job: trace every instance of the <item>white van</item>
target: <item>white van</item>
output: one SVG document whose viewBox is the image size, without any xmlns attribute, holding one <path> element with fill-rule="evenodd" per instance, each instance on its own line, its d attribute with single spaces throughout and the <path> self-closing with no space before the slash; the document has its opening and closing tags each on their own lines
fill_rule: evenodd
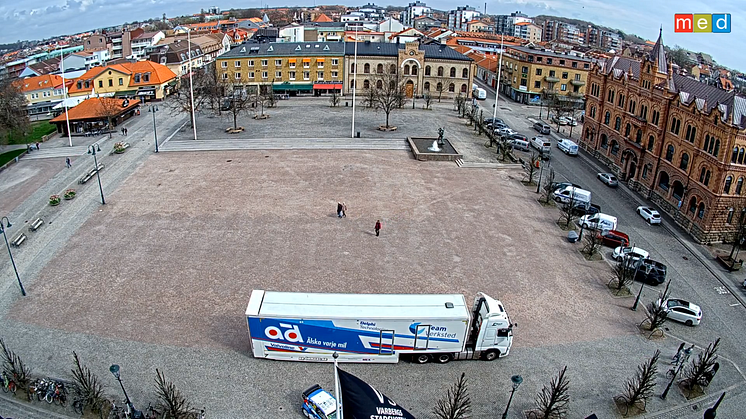
<svg viewBox="0 0 746 419">
<path fill-rule="evenodd" d="M 549 154 L 551 151 L 551 142 L 547 139 L 543 137 L 533 137 L 531 140 L 531 145 L 541 153 L 544 154 Z"/>
<path fill-rule="evenodd" d="M 508 145 L 509 144 L 515 149 L 527 152 L 529 151 L 529 143 L 526 141 L 516 138 L 512 138 L 507 141 Z"/>
<path fill-rule="evenodd" d="M 591 202 L 591 193 L 592 192 L 571 186 L 567 186 L 564 188 L 558 189 L 552 194 L 555 201 L 558 203 L 568 204 L 573 200 L 573 206 L 577 207 L 590 208 Z"/>
<path fill-rule="evenodd" d="M 597 213 L 595 214 L 582 216 L 578 221 L 578 225 L 582 226 L 584 229 L 601 230 L 616 230 L 617 226 L 617 217 L 601 213 Z"/>
<path fill-rule="evenodd" d="M 573 155 L 578 156 L 578 145 L 572 141 L 567 139 L 563 139 L 557 142 L 557 146 L 559 149 L 568 155 Z"/>
<path fill-rule="evenodd" d="M 486 90 L 482 88 L 478 88 L 473 91 L 473 95 L 476 99 L 481 100 L 482 100 L 486 99 L 487 95 Z"/>
</svg>

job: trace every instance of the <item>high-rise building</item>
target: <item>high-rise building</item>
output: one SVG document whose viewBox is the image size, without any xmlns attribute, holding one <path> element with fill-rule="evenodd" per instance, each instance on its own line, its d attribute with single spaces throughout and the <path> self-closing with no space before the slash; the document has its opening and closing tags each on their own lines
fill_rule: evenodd
<svg viewBox="0 0 746 419">
<path fill-rule="evenodd" d="M 531 23 L 534 21 L 525 14 L 521 13 L 519 10 L 509 15 L 497 15 L 495 18 L 495 33 L 513 36 L 515 30 L 514 26 L 518 23 L 526 22 Z"/>
<path fill-rule="evenodd" d="M 432 18 L 432 9 L 422 2 L 418 0 L 414 2 L 410 3 L 405 10 L 401 15 L 401 21 L 405 26 L 410 27 L 414 27 L 414 19 L 420 16 L 424 16 Z"/>
<path fill-rule="evenodd" d="M 457 9 L 449 11 L 448 18 L 448 29 L 459 31 L 468 31 L 467 23 L 475 19 L 480 18 L 482 14 L 473 7 L 468 6 L 459 6 Z"/>
<path fill-rule="evenodd" d="M 544 23 L 542 32 L 543 34 L 543 41 L 557 41 L 569 44 L 584 44 L 585 40 L 586 32 L 581 30 L 577 25 L 567 23 L 554 20 L 549 20 Z"/>
</svg>

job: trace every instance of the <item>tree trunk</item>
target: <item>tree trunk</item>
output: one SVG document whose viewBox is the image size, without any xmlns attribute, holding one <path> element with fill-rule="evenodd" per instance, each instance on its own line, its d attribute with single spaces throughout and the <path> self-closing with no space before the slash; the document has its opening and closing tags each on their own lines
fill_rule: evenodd
<svg viewBox="0 0 746 419">
<path fill-rule="evenodd" d="M 385 127 L 388 128 L 389 126 L 389 118 L 390 112 L 386 112 L 386 122 Z"/>
<path fill-rule="evenodd" d="M 233 113 L 234 129 L 235 131 L 237 128 L 237 115 L 235 111 Z"/>
</svg>

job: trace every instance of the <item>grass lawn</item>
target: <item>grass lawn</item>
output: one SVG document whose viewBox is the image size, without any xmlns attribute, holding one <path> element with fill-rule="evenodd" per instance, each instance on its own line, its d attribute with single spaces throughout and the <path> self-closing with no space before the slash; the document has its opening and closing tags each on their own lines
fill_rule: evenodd
<svg viewBox="0 0 746 419">
<path fill-rule="evenodd" d="M 26 152 L 26 150 L 24 149 L 17 149 L 0 154 L 0 166 L 4 165 L 15 158 L 16 157 Z"/>
<path fill-rule="evenodd" d="M 56 131 L 56 126 L 46 121 L 38 121 L 30 123 L 30 132 L 25 137 L 20 133 L 15 132 L 11 133 L 7 144 L 32 144 L 41 141 L 42 136 L 52 133 Z"/>
</svg>

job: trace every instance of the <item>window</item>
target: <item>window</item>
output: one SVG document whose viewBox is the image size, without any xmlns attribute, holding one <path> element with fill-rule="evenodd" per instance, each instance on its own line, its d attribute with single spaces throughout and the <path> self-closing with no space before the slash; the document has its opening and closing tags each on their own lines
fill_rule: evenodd
<svg viewBox="0 0 746 419">
<path fill-rule="evenodd" d="M 339 77 L 339 75 L 338 71 L 332 71 L 331 73 L 331 77 L 335 79 Z"/>
<path fill-rule="evenodd" d="M 149 82 L 150 78 L 150 73 L 145 73 L 143 76 L 143 82 Z"/>
<path fill-rule="evenodd" d="M 266 71 L 262 71 L 262 78 L 264 79 L 268 79 L 268 72 Z"/>
<path fill-rule="evenodd" d="M 456 68 L 454 67 L 453 66 L 450 70 L 450 74 L 449 72 L 450 77 L 456 77 Z"/>
<path fill-rule="evenodd" d="M 696 198 L 694 197 L 693 197 L 690 199 L 688 212 L 689 211 L 693 216 L 696 210 Z"/>
<path fill-rule="evenodd" d="M 604 123 L 605 125 L 609 125 L 610 121 L 610 112 L 607 111 L 605 114 L 604 119 Z"/>
<path fill-rule="evenodd" d="M 246 64 L 250 67 L 253 67 L 255 65 L 254 60 L 248 60 L 248 64 Z"/>
<path fill-rule="evenodd" d="M 282 60 L 280 59 L 276 59 L 275 62 L 275 66 L 282 66 Z"/>
<path fill-rule="evenodd" d="M 542 70 L 541 68 L 537 68 L 535 72 L 535 73 L 537 76 L 541 76 L 542 74 Z"/>
<path fill-rule="evenodd" d="M 562 79 L 568 79 L 569 75 L 568 72 L 563 72 L 562 75 Z"/>
<path fill-rule="evenodd" d="M 350 89 L 354 89 L 355 87 L 355 80 L 350 80 Z"/>
<path fill-rule="evenodd" d="M 442 92 L 443 88 L 443 87 L 442 83 L 438 82 L 440 83 L 437 83 L 436 87 L 436 91 L 438 92 Z"/>
<path fill-rule="evenodd" d="M 739 177 L 736 187 L 735 192 L 736 195 L 741 195 L 742 192 L 743 182 L 744 181 L 743 177 Z"/>
<path fill-rule="evenodd" d="M 226 61 L 222 61 L 221 63 L 221 67 L 223 68 L 227 68 L 228 66 L 228 62 Z"/>
<path fill-rule="evenodd" d="M 255 72 L 253 71 L 249 71 L 248 74 L 248 78 L 253 79 L 255 78 Z"/>
<path fill-rule="evenodd" d="M 410 67 L 409 65 L 405 65 L 404 68 L 404 75 L 409 75 L 410 71 Z"/>
<path fill-rule="evenodd" d="M 555 70 L 550 70 L 549 73 L 549 77 L 555 77 Z"/>
<path fill-rule="evenodd" d="M 602 134 L 601 137 L 601 147 L 604 148 L 608 148 L 608 139 L 606 135 L 607 134 Z"/>
<path fill-rule="evenodd" d="M 640 117 L 645 120 L 647 120 L 647 115 L 648 107 L 645 105 L 641 105 L 640 113 Z"/>
<path fill-rule="evenodd" d="M 731 161 L 731 163 L 735 163 L 737 162 L 738 154 L 738 147 L 734 147 L 732 154 Z"/>
<path fill-rule="evenodd" d="M 685 137 L 686 140 L 692 143 L 694 142 L 696 134 L 696 127 L 687 124 L 687 127 Z"/>
<path fill-rule="evenodd" d="M 429 92 L 430 90 L 430 82 L 425 82 L 424 85 L 424 90 Z"/>
<path fill-rule="evenodd" d="M 236 80 L 240 80 L 241 78 L 241 73 L 237 72 L 235 74 L 234 72 L 234 77 Z"/>
<path fill-rule="evenodd" d="M 135 73 L 135 82 L 138 83 L 141 81 L 141 74 L 137 73 L 136 75 Z"/>
<path fill-rule="evenodd" d="M 225 80 L 227 80 L 229 76 L 228 77 L 228 73 L 223 73 L 222 75 L 222 79 Z"/>
<path fill-rule="evenodd" d="M 369 89 L 370 88 L 370 84 L 369 80 L 365 79 L 367 80 L 364 80 L 363 84 L 363 88 L 365 89 Z"/>
<path fill-rule="evenodd" d="M 705 185 L 706 186 L 710 185 L 709 184 L 710 179 L 711 175 L 711 172 L 704 167 L 703 167 L 701 171 L 699 181 Z"/>
<path fill-rule="evenodd" d="M 672 196 L 675 198 L 680 201 L 682 199 L 684 192 L 684 187 L 682 183 L 678 181 L 674 181 L 673 185 L 673 189 Z"/>
<path fill-rule="evenodd" d="M 306 80 L 310 80 L 310 71 L 304 71 L 303 74 L 303 79 Z"/>
<path fill-rule="evenodd" d="M 534 88 L 536 89 L 540 89 L 541 87 L 541 81 L 535 81 L 534 84 Z"/>
<path fill-rule="evenodd" d="M 108 79 L 108 85 L 109 87 L 113 87 L 113 81 L 112 79 Z"/>
<path fill-rule="evenodd" d="M 614 99 L 614 92 L 613 90 L 609 90 L 608 93 L 607 101 L 613 103 Z"/>
<path fill-rule="evenodd" d="M 339 64 L 339 59 L 333 58 L 331 61 L 331 65 L 334 66 L 338 66 Z"/>
<path fill-rule="evenodd" d="M 625 97 L 624 95 L 620 93 L 618 96 L 617 105 L 618 106 L 622 108 L 624 108 L 625 102 Z"/>
<path fill-rule="evenodd" d="M 267 67 L 268 65 L 268 61 L 267 59 L 263 59 L 262 61 L 261 59 L 261 66 L 263 67 Z"/>
<path fill-rule="evenodd" d="M 738 164 L 743 164 L 744 162 L 744 154 L 746 150 L 746 149 L 742 148 L 741 147 L 739 154 L 738 160 Z"/>
<path fill-rule="evenodd" d="M 465 67 L 462 71 L 462 78 L 468 78 L 468 69 L 466 68 Z"/>
<path fill-rule="evenodd" d="M 289 71 L 289 80 L 295 80 L 296 78 L 296 71 Z"/>
<path fill-rule="evenodd" d="M 444 73 L 444 70 L 442 66 L 440 66 L 439 68 L 438 66 L 437 75 L 439 77 L 443 77 Z"/>
<path fill-rule="evenodd" d="M 467 91 L 467 86 L 466 84 L 462 84 L 460 89 L 462 93 L 466 93 Z"/>
<path fill-rule="evenodd" d="M 595 120 L 596 112 L 596 107 L 594 106 L 592 106 L 589 113 L 591 118 L 594 118 Z"/>
<path fill-rule="evenodd" d="M 363 73 L 367 74 L 370 73 L 370 65 L 369 63 L 365 63 Z"/>
<path fill-rule="evenodd" d="M 669 177 L 667 173 L 665 172 L 661 172 L 658 185 L 660 188 L 667 191 L 669 188 Z"/>
<path fill-rule="evenodd" d="M 566 91 L 567 89 L 567 84 L 561 84 L 561 91 Z"/>
<path fill-rule="evenodd" d="M 303 62 L 303 68 L 310 68 L 310 59 L 304 59 Z"/>
<path fill-rule="evenodd" d="M 697 216 L 699 219 L 703 219 L 705 211 L 705 207 L 704 203 L 700 203 L 698 207 Z"/>
<path fill-rule="evenodd" d="M 724 190 L 723 188 L 724 194 L 730 194 L 730 189 L 732 184 L 732 180 L 733 180 L 732 176 L 727 176 L 725 181 Z"/>
<path fill-rule="evenodd" d="M 397 72 L 397 66 L 393 64 L 390 67 L 390 74 L 396 74 Z"/>
<path fill-rule="evenodd" d="M 672 162 L 675 150 L 673 145 L 670 144 L 667 146 L 665 159 L 670 162 Z"/>
<path fill-rule="evenodd" d="M 99 86 L 99 88 L 103 88 L 103 80 L 99 80 L 98 82 Z M 38 97 L 38 94 L 37 95 Z"/>
<path fill-rule="evenodd" d="M 685 171 L 687 170 L 689 161 L 689 156 L 687 153 L 683 153 L 681 157 L 679 168 Z"/>
<path fill-rule="evenodd" d="M 656 110 L 653 110 L 652 115 L 651 123 L 656 126 L 659 124 L 660 112 Z"/>
<path fill-rule="evenodd" d="M 553 60 L 553 59 L 548 57 L 547 60 L 547 64 L 552 64 Z"/>
<path fill-rule="evenodd" d="M 239 68 L 241 67 L 241 61 L 237 60 L 234 63 L 234 67 Z M 227 62 L 225 63 L 227 64 Z M 227 67 L 227 65 L 225 66 Z"/>
<path fill-rule="evenodd" d="M 350 73 L 355 73 L 355 65 L 356 64 L 352 63 L 350 65 Z"/>
<path fill-rule="evenodd" d="M 729 208 L 726 222 L 727 224 L 731 224 L 733 219 L 734 212 L 734 208 Z"/>
<path fill-rule="evenodd" d="M 431 68 L 430 66 L 426 66 L 425 69 L 425 76 L 430 76 L 431 74 Z M 382 73 L 382 65 L 379 64 L 380 69 L 379 73 Z"/>
<path fill-rule="evenodd" d="M 618 142 L 614 140 L 613 140 L 611 144 L 611 154 L 616 155 L 617 155 L 620 147 Z"/>
<path fill-rule="evenodd" d="M 670 132 L 676 135 L 679 135 L 681 121 L 675 117 L 672 117 L 670 129 Z"/>
<path fill-rule="evenodd" d="M 527 79 L 521 79 L 520 81 L 520 85 L 523 86 L 527 86 Z"/>
<path fill-rule="evenodd" d="M 578 64 L 577 62 L 572 62 L 571 68 L 572 66 L 572 68 L 576 68 L 578 67 L 577 63 Z"/>
<path fill-rule="evenodd" d="M 589 69 L 590 67 L 588 63 L 584 63 L 584 64 L 583 68 L 585 69 Z"/>
<path fill-rule="evenodd" d="M 636 102 L 634 101 L 630 101 L 629 110 L 630 113 L 635 114 L 636 108 Z"/>
<path fill-rule="evenodd" d="M 618 132 L 620 131 L 621 127 L 621 119 L 620 117 L 616 117 L 615 120 L 614 129 Z"/>
<path fill-rule="evenodd" d="M 649 170 L 649 166 L 647 165 L 646 164 L 643 168 L 642 174 L 642 178 L 645 179 L 647 179 L 647 175 Z"/>
<path fill-rule="evenodd" d="M 631 130 L 631 124 L 627 123 L 625 127 L 625 131 L 624 136 L 628 138 L 630 138 L 629 137 Z"/>
<path fill-rule="evenodd" d="M 574 80 L 576 81 L 580 81 L 581 79 L 581 75 L 579 74 L 575 74 L 574 76 Z"/>
<path fill-rule="evenodd" d="M 527 74 L 528 72 L 528 67 L 526 66 L 522 66 L 522 74 Z"/>
<path fill-rule="evenodd" d="M 565 60 L 561 60 L 563 59 L 559 60 L 559 65 L 563 65 L 564 67 L 565 63 Z"/>
<path fill-rule="evenodd" d="M 383 84 L 382 80 L 378 80 L 376 84 L 376 88 L 378 89 L 382 89 L 383 88 Z"/>
<path fill-rule="evenodd" d="M 413 65 L 411 69 L 411 73 L 414 77 L 414 75 L 418 75 L 418 67 L 415 65 Z M 465 77 L 467 77 L 466 75 Z"/>
<path fill-rule="evenodd" d="M 449 92 L 455 92 L 455 85 L 454 83 L 450 83 L 448 89 Z"/>
<path fill-rule="evenodd" d="M 324 72 L 322 71 L 317 71 L 317 80 L 323 80 L 324 78 Z"/>
</svg>

